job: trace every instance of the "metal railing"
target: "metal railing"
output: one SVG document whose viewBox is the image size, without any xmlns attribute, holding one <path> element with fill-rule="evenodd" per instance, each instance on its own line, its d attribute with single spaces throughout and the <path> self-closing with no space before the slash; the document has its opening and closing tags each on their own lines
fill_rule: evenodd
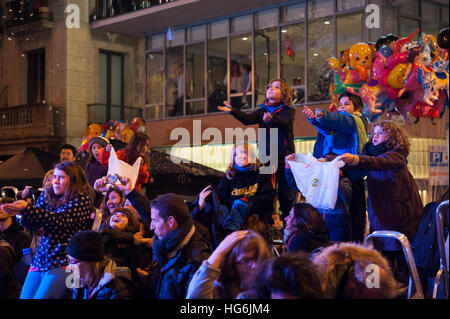
<svg viewBox="0 0 450 319">
<path fill-rule="evenodd" d="M 177 0 L 117 0 L 113 1 L 109 0 L 95 0 L 93 11 L 90 15 L 90 22 L 116 16 L 127 13 L 132 12 L 167 3 L 177 1 Z"/>
<path fill-rule="evenodd" d="M 125 121 L 129 121 L 136 117 L 143 117 L 143 110 L 141 107 L 127 106 L 111 104 L 93 103 L 95 104 L 88 104 L 88 123 L 106 123 L 110 120 L 118 121 L 121 120 Z"/>
<path fill-rule="evenodd" d="M 54 135 L 54 108 L 47 104 L 39 103 L 41 104 L 31 104 L 15 106 L 11 106 L 0 108 L 0 139 L 5 139 L 25 137 L 36 136 L 50 136 Z"/>
<path fill-rule="evenodd" d="M 25 5 L 13 1 L 5 2 L 5 11 L 4 9 L 6 19 L 5 23 L 5 27 L 8 28 L 22 25 L 42 20 L 53 21 L 53 13 L 48 11 L 50 9 L 46 6 L 41 6 L 39 3 L 37 6 L 29 2 Z"/>
</svg>

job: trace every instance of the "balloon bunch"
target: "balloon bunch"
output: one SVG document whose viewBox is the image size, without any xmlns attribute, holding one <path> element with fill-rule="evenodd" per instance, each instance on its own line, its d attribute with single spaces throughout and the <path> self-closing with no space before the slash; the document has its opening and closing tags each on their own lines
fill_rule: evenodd
<svg viewBox="0 0 450 319">
<path fill-rule="evenodd" d="M 336 81 L 334 95 L 340 94 L 348 88 L 353 89 L 361 98 L 364 104 L 363 114 L 372 122 L 386 111 L 389 118 L 395 115 L 401 115 L 405 121 L 409 124 L 409 115 L 418 118 L 442 118 L 448 103 L 449 90 L 448 65 L 448 28 L 440 31 L 438 37 L 422 33 L 417 44 L 411 40 L 419 32 L 419 28 L 407 37 L 401 39 L 392 34 L 381 37 L 375 45 L 368 43 L 356 43 L 347 50 L 343 51 L 339 62 L 336 58 L 330 58 L 329 65 L 336 73 Z M 331 102 L 330 108 L 335 108 L 335 102 Z"/>
<path fill-rule="evenodd" d="M 133 135 L 138 132 L 145 132 L 145 120 L 140 117 L 136 117 L 127 123 L 123 121 L 117 121 L 111 120 L 104 124 L 95 123 L 89 124 L 82 139 L 82 141 L 78 153 L 82 158 L 89 153 L 89 143 L 90 139 L 97 136 L 101 136 L 106 138 L 109 140 L 114 139 L 119 140 L 125 143 L 129 143 Z"/>
</svg>

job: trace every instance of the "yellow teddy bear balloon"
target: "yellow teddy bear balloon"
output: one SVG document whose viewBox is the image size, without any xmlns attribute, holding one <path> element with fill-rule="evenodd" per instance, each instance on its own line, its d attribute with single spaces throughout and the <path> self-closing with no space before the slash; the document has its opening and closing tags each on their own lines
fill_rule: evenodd
<svg viewBox="0 0 450 319">
<path fill-rule="evenodd" d="M 348 83 L 359 83 L 367 81 L 369 74 L 369 70 L 371 69 L 373 60 L 372 55 L 372 50 L 369 44 L 360 42 L 355 44 L 350 47 L 349 52 L 349 70 L 352 76 L 347 76 L 346 81 Z M 350 71 L 356 70 L 358 72 L 352 72 Z"/>
</svg>

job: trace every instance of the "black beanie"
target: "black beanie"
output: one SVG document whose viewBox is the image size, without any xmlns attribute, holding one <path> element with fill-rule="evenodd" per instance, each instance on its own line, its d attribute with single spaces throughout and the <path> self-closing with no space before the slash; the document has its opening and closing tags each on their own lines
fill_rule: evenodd
<svg viewBox="0 0 450 319">
<path fill-rule="evenodd" d="M 100 234 L 96 232 L 91 230 L 81 231 L 75 234 L 70 240 L 66 249 L 66 253 L 72 257 L 82 261 L 90 262 L 101 261 L 104 259 L 104 243 L 102 238 Z"/>
</svg>

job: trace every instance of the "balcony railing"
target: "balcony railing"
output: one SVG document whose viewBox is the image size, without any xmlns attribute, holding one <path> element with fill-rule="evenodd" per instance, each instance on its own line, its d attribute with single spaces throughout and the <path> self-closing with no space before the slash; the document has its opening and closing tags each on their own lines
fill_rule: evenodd
<svg viewBox="0 0 450 319">
<path fill-rule="evenodd" d="M 112 17 L 126 13 L 132 12 L 167 3 L 172 2 L 178 0 L 143 0 L 145 1 L 138 0 L 118 0 L 114 1 L 108 0 L 95 0 L 94 8 L 90 16 L 90 22 L 111 17 Z"/>
<path fill-rule="evenodd" d="M 10 1 L 5 3 L 5 18 L 6 16 L 5 26 L 8 30 L 8 28 L 16 27 L 39 21 L 53 21 L 53 13 L 49 11 L 48 2 L 46 1 L 28 1 L 24 6 L 23 2 L 17 1 Z"/>
<path fill-rule="evenodd" d="M 136 117 L 142 117 L 143 111 L 141 107 L 128 106 L 118 105 L 111 104 L 111 105 L 99 103 L 93 104 L 88 104 L 88 123 L 106 123 L 110 120 L 118 121 L 122 120 L 126 122 L 131 120 Z"/>
<path fill-rule="evenodd" d="M 46 104 L 27 104 L 29 105 L 12 106 L 0 108 L 0 139 L 17 138 L 27 136 L 50 136 L 54 135 L 54 109 L 50 106 Z"/>
</svg>

